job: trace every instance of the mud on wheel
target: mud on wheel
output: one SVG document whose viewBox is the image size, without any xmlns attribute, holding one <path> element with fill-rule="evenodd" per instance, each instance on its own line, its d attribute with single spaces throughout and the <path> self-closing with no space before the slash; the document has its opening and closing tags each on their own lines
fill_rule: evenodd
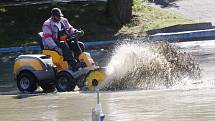
<svg viewBox="0 0 215 121">
<path fill-rule="evenodd" d="M 76 84 L 76 82 L 72 76 L 72 75 L 67 72 L 61 72 L 57 75 L 56 86 L 56 87 L 59 92 L 74 91 Z"/>
<path fill-rule="evenodd" d="M 38 86 L 37 83 L 38 81 L 32 73 L 28 72 L 22 72 L 18 75 L 17 80 L 17 85 L 18 89 L 22 92 L 32 92 L 36 90 Z"/>
</svg>

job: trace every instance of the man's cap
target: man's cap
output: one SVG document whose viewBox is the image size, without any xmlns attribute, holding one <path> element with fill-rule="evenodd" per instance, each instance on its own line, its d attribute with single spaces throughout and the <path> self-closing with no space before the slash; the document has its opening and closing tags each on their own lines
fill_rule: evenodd
<svg viewBox="0 0 215 121">
<path fill-rule="evenodd" d="M 51 11 L 51 15 L 56 16 L 62 17 L 63 15 L 60 9 L 58 8 L 53 8 Z"/>
</svg>

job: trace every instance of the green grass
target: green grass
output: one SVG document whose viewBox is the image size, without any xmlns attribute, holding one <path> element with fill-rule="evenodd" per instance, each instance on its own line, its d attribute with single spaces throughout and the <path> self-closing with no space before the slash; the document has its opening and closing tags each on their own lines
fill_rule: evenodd
<svg viewBox="0 0 215 121">
<path fill-rule="evenodd" d="M 141 36 L 145 35 L 145 31 L 177 24 L 186 23 L 192 23 L 192 21 L 183 17 L 177 15 L 173 13 L 167 12 L 157 8 L 153 8 L 142 4 L 141 0 L 134 0 L 133 12 L 134 16 L 132 22 L 123 26 L 119 29 L 111 20 L 111 16 L 105 16 L 106 2 L 99 2 L 88 4 L 79 3 L 77 4 L 67 3 L 69 4 L 61 3 L 36 5 L 9 6 L 7 7 L 0 6 L 0 47 L 21 46 L 35 44 L 37 37 L 37 33 L 41 31 L 42 24 L 46 19 L 50 17 L 50 10 L 54 7 L 58 7 L 62 9 L 64 16 L 68 18 L 71 24 L 76 28 L 82 28 L 85 32 L 85 36 L 80 41 L 101 40 L 108 40 L 113 39 L 118 37 L 135 36 Z"/>
<path fill-rule="evenodd" d="M 184 24 L 193 23 L 193 21 L 180 15 L 178 15 L 174 13 L 162 10 L 161 9 L 152 7 L 145 4 L 146 3 L 145 1 L 143 5 L 141 5 L 140 0 L 135 0 L 137 4 L 137 5 L 133 7 L 133 11 L 134 17 L 132 22 L 122 27 L 122 28 L 117 34 L 117 35 L 126 36 L 142 36 L 146 34 L 145 32 L 149 30 L 156 29 L 160 28 L 174 25 L 179 24 Z"/>
</svg>

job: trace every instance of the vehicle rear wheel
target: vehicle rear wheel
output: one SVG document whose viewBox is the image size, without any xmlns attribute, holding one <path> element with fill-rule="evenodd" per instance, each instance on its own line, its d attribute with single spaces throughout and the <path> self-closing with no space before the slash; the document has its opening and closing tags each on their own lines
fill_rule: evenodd
<svg viewBox="0 0 215 121">
<path fill-rule="evenodd" d="M 17 78 L 17 85 L 18 89 L 22 92 L 32 92 L 36 90 L 38 86 L 37 83 L 38 81 L 32 73 L 28 72 L 21 72 Z"/>
<path fill-rule="evenodd" d="M 72 91 L 74 91 L 76 84 L 76 82 L 72 76 L 72 75 L 67 72 L 60 72 L 57 76 L 56 87 L 59 92 Z"/>
</svg>

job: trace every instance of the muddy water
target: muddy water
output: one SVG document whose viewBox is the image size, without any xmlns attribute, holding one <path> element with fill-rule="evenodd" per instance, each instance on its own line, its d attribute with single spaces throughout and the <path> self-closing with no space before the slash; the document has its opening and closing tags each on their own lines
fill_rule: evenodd
<svg viewBox="0 0 215 121">
<path fill-rule="evenodd" d="M 180 49 L 183 51 L 188 52 L 194 55 L 195 59 L 200 65 L 202 76 L 201 80 L 191 80 L 186 78 L 176 85 L 167 89 L 158 89 L 129 91 L 103 92 L 101 94 L 101 101 L 104 113 L 106 114 L 106 120 L 111 121 L 140 121 L 145 120 L 152 121 L 170 121 L 174 120 L 183 121 L 199 121 L 214 120 L 215 116 L 215 99 L 214 95 L 215 91 L 215 78 L 214 74 L 215 60 L 215 41 L 206 41 L 202 42 L 193 42 L 179 43 Z M 96 99 L 96 95 L 93 93 L 71 92 L 67 93 L 40 94 L 19 94 L 16 92 L 10 92 L 10 95 L 0 95 L 0 120 L 4 121 L 8 120 L 25 121 L 83 121 L 91 121 L 91 108 L 95 106 Z"/>
<path fill-rule="evenodd" d="M 107 121 L 141 121 L 145 120 L 152 121 L 170 121 L 174 120 L 187 121 L 193 121 L 214 120 L 215 108 L 215 99 L 214 95 L 215 91 L 214 89 L 192 89 L 187 90 L 160 90 L 140 91 L 112 92 L 101 93 L 103 111 L 105 112 Z M 5 121 L 84 121 L 91 121 L 91 108 L 95 106 L 95 94 L 88 93 L 86 94 L 76 92 L 72 93 L 62 93 L 43 95 L 26 97 L 21 99 L 17 99 L 17 96 L 11 95 L 5 96 L 1 96 L 0 107 L 1 112 L 0 113 L 1 118 L 0 120 Z"/>
</svg>

